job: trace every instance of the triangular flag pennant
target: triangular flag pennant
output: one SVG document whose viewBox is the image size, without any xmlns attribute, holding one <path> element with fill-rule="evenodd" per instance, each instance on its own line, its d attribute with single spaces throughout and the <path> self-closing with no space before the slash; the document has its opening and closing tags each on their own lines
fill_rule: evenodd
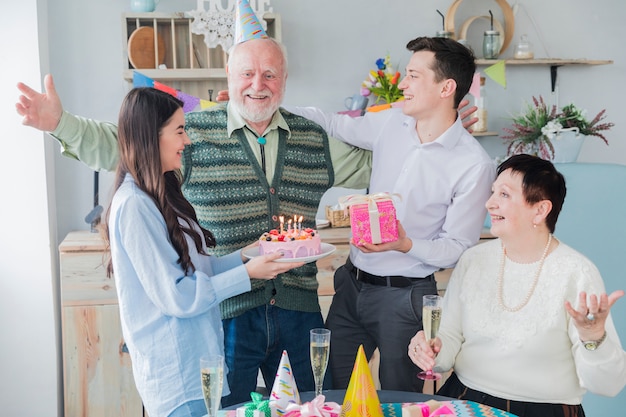
<svg viewBox="0 0 626 417">
<path fill-rule="evenodd" d="M 360 345 L 358 351 L 352 374 L 350 380 L 344 399 L 341 411 L 341 417 L 358 417 L 362 416 L 375 417 L 383 417 L 383 413 L 370 371 L 363 347 L 364 346 Z"/>
<path fill-rule="evenodd" d="M 134 88 L 141 87 L 154 87 L 154 80 L 136 71 L 134 71 L 133 76 L 133 86 Z"/>
<path fill-rule="evenodd" d="M 473 77 L 472 83 L 469 90 L 469 94 L 476 98 L 480 98 L 480 73 L 475 73 Z"/>
<path fill-rule="evenodd" d="M 193 111 L 199 103 L 200 99 L 197 97 L 178 91 L 177 94 L 178 99 L 184 102 L 183 109 L 184 113 L 187 113 Z"/>
<path fill-rule="evenodd" d="M 154 88 L 161 91 L 168 93 L 174 97 L 178 97 L 177 90 L 174 88 L 168 86 L 157 81 L 154 81 Z"/>
<path fill-rule="evenodd" d="M 217 103 L 210 101 L 202 99 L 200 99 L 200 106 L 202 110 L 212 107 L 217 105 Z"/>
<path fill-rule="evenodd" d="M 248 0 L 238 0 L 237 2 L 235 18 L 235 34 L 234 43 L 237 44 L 248 40 L 268 37 L 261 24 L 251 7 Z"/>
<path fill-rule="evenodd" d="M 504 88 L 506 88 L 505 62 L 503 59 L 494 64 L 488 67 L 484 70 L 485 74 L 493 80 Z"/>
<path fill-rule="evenodd" d="M 282 353 L 281 361 L 277 370 L 275 381 L 269 397 L 269 401 L 272 417 L 278 417 L 284 415 L 289 404 L 301 404 L 299 393 L 292 370 L 287 352 L 285 349 Z"/>
</svg>

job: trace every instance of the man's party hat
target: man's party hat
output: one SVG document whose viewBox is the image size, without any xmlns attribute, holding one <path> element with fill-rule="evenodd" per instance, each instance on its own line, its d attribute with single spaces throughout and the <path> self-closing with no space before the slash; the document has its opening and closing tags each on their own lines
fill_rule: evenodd
<svg viewBox="0 0 626 417">
<path fill-rule="evenodd" d="M 235 19 L 235 36 L 234 43 L 236 44 L 244 42 L 248 40 L 262 38 L 268 38 L 266 33 L 257 17 L 251 7 L 248 0 L 238 0 L 237 3 Z"/>
</svg>

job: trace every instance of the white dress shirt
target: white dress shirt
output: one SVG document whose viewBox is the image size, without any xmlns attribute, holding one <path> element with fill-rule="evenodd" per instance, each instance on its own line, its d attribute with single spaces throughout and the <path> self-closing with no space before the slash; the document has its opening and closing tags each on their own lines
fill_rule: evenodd
<svg viewBox="0 0 626 417">
<path fill-rule="evenodd" d="M 349 144 L 373 151 L 373 164 L 369 193 L 387 192 L 401 194 L 401 200 L 394 200 L 398 218 L 412 242 L 412 249 L 407 253 L 392 251 L 365 254 L 355 247 L 351 248 L 350 259 L 355 266 L 375 275 L 398 275 L 410 277 L 424 277 L 440 269 L 454 266 L 463 251 L 478 242 L 486 214 L 485 202 L 490 195 L 495 173 L 495 165 L 483 148 L 463 127 L 460 118 L 435 141 L 428 143 L 421 143 L 416 130 L 416 120 L 396 108 L 355 118 L 345 115 L 325 113 L 315 107 L 287 109 L 319 123 L 329 134 Z"/>
</svg>

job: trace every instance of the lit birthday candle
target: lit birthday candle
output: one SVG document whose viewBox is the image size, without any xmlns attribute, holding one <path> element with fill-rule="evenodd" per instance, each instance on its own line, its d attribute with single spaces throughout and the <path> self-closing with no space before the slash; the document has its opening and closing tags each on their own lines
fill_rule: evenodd
<svg viewBox="0 0 626 417">
<path fill-rule="evenodd" d="M 299 230 L 300 232 L 298 233 L 302 233 L 302 224 L 303 216 L 300 216 L 299 219 L 298 224 L 299 222 Z"/>
<path fill-rule="evenodd" d="M 279 216 L 280 224 L 280 232 L 282 235 L 284 228 L 284 216 Z"/>
</svg>

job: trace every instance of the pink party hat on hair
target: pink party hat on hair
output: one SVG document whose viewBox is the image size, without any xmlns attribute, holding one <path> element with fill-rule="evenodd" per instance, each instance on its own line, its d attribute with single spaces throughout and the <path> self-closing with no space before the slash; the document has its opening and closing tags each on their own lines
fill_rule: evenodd
<svg viewBox="0 0 626 417">
<path fill-rule="evenodd" d="M 237 3 L 235 19 L 235 36 L 234 43 L 236 44 L 244 42 L 248 40 L 262 38 L 268 38 L 266 33 L 257 17 L 251 7 L 248 0 L 238 0 Z"/>
<path fill-rule="evenodd" d="M 286 349 L 282 354 L 281 360 L 277 371 L 275 381 L 269 397 L 269 404 L 271 409 L 272 417 L 277 417 L 285 415 L 288 404 L 301 404 L 299 393 Z"/>
</svg>

